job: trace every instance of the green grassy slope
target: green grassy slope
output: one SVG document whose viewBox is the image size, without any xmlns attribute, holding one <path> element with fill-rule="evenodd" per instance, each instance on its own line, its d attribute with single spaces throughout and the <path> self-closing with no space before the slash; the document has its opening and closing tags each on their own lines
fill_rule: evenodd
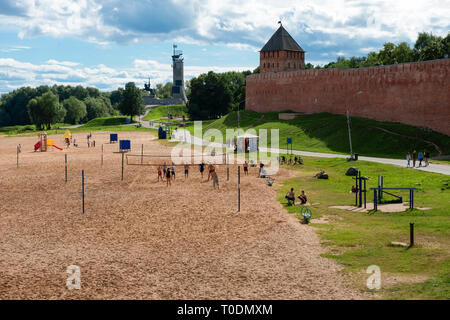
<svg viewBox="0 0 450 320">
<path fill-rule="evenodd" d="M 385 298 L 404 299 L 449 299 L 450 293 L 450 214 L 448 209 L 450 205 L 450 180 L 448 176 L 392 166 L 361 161 L 351 164 L 359 168 L 364 176 L 372 177 L 368 182 L 368 188 L 376 187 L 378 174 L 384 175 L 384 183 L 386 187 L 415 187 L 415 207 L 427 207 L 433 209 L 424 211 L 416 210 L 399 213 L 384 213 L 380 211 L 368 213 L 334 209 L 328 207 L 354 205 L 354 194 L 349 192 L 353 183 L 352 178 L 344 175 L 350 165 L 345 159 L 332 159 L 304 157 L 304 166 L 298 167 L 298 175 L 283 182 L 278 191 L 279 201 L 285 206 L 286 201 L 284 197 L 293 186 L 297 195 L 302 190 L 306 190 L 314 218 L 327 217 L 328 223 L 317 223 L 313 221 L 311 226 L 317 228 L 327 252 L 324 256 L 335 259 L 355 278 L 355 285 L 364 290 L 368 276 L 365 271 L 369 265 L 376 265 L 380 267 L 383 279 L 390 277 L 405 279 L 397 283 L 383 282 L 381 293 Z M 388 246 L 393 241 L 409 243 L 409 222 L 415 223 L 415 245 L 412 249 Z M 321 169 L 325 169 L 329 175 L 329 180 L 319 180 L 312 177 Z M 285 207 L 290 214 L 299 213 L 300 207 Z M 409 201 L 409 192 L 394 191 L 404 197 L 405 201 Z M 367 202 L 373 201 L 373 193 L 368 193 Z"/>
<path fill-rule="evenodd" d="M 280 147 L 285 149 L 286 137 L 293 137 L 293 149 L 310 151 L 349 154 L 349 148 L 347 124 L 345 116 L 326 113 L 307 115 L 291 120 L 285 121 L 278 119 L 278 113 L 258 113 L 246 110 L 241 112 L 240 117 L 241 128 L 246 129 L 250 128 L 257 129 L 279 129 L 280 141 Z M 404 158 L 407 152 L 420 151 L 427 149 L 435 156 L 439 154 L 433 144 L 429 144 L 423 140 L 433 142 L 446 155 L 450 154 L 450 137 L 436 132 L 398 123 L 383 122 L 362 118 L 352 117 L 352 140 L 354 152 L 361 155 L 383 157 Z M 224 136 L 226 128 L 237 128 L 237 112 L 233 112 L 215 121 L 204 121 L 203 126 L 203 131 L 213 128 L 220 130 Z M 193 133 L 193 126 L 188 128 Z M 270 133 L 268 139 L 270 143 Z"/>
<path fill-rule="evenodd" d="M 170 110 L 170 112 L 173 116 L 180 117 L 187 112 L 187 107 L 184 105 L 172 105 L 168 106 L 159 106 L 152 109 L 143 119 L 144 120 L 149 121 L 158 119 L 169 116 L 168 115 L 168 111 Z"/>
<path fill-rule="evenodd" d="M 106 117 L 93 119 L 82 126 L 86 128 L 92 127 L 113 126 L 122 125 L 126 124 L 126 119 L 130 117 L 123 116 L 120 116 L 116 117 Z"/>
</svg>

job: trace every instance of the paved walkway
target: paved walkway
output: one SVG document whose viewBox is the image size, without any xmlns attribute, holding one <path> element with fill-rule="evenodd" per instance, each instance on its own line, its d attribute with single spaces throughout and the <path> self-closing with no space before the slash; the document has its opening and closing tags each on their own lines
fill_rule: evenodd
<svg viewBox="0 0 450 320">
<path fill-rule="evenodd" d="M 186 136 L 183 129 L 177 129 L 172 136 L 172 141 L 185 141 L 192 144 L 197 145 L 226 148 L 226 145 L 218 143 L 210 143 L 199 138 L 191 135 L 189 131 L 186 130 Z M 401 167 L 406 167 L 406 160 L 398 159 L 383 158 L 359 156 L 359 160 L 394 165 Z M 311 152 L 307 151 L 294 150 L 291 152 L 295 155 L 330 158 L 347 158 L 350 156 L 348 155 L 335 154 L 329 153 Z M 418 170 L 437 173 L 446 175 L 450 175 L 450 165 L 434 164 L 430 164 L 426 167 L 417 167 L 413 169 Z M 261 152 L 287 153 L 286 149 L 259 148 Z M 150 122 L 140 120 L 140 121 L 144 127 L 149 128 L 157 129 L 158 127 Z M 151 107 L 148 107 L 144 116 L 150 111 Z"/>
<path fill-rule="evenodd" d="M 359 156 L 359 160 L 379 163 L 395 165 L 401 167 L 406 167 L 406 160 L 399 159 L 381 158 L 373 157 Z M 291 151 L 294 155 L 309 156 L 313 157 L 336 158 L 347 158 L 350 156 L 348 155 L 325 153 L 304 151 L 296 150 Z M 438 173 L 446 175 L 450 175 L 450 166 L 441 164 L 431 164 L 426 167 L 417 167 L 413 170 L 418 170 L 430 172 Z M 186 142 L 197 145 L 216 147 L 220 147 L 224 148 L 226 145 L 218 143 L 210 143 L 201 139 L 197 137 L 191 136 L 190 132 L 186 130 Z M 184 129 L 179 129 L 174 132 L 171 140 L 178 141 L 184 141 Z M 265 152 L 269 152 L 285 154 L 287 151 L 286 149 L 282 149 L 260 148 L 260 151 Z"/>
</svg>

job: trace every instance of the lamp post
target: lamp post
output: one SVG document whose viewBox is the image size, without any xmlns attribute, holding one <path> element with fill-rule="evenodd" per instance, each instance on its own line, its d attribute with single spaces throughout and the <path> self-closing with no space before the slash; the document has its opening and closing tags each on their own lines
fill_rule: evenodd
<svg viewBox="0 0 450 320">
<path fill-rule="evenodd" d="M 347 103 L 347 114 L 346 112 L 347 118 L 348 131 L 349 139 L 350 152 L 351 160 L 353 160 L 354 159 L 352 145 L 351 133 L 350 122 L 349 104 L 348 101 L 354 96 L 359 95 L 363 93 L 363 91 L 358 91 L 349 97 Z"/>
</svg>

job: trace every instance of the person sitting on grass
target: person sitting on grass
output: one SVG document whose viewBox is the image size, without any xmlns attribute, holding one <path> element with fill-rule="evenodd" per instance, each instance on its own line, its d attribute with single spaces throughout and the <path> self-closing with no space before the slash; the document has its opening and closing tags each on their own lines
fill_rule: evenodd
<svg viewBox="0 0 450 320">
<path fill-rule="evenodd" d="M 295 205 L 295 197 L 294 188 L 291 188 L 290 192 L 285 196 L 287 197 L 285 197 L 288 202 L 288 205 Z"/>
<path fill-rule="evenodd" d="M 258 177 L 261 177 L 263 175 L 264 165 L 264 164 L 261 160 L 260 165 L 259 173 Z"/>
<path fill-rule="evenodd" d="M 302 190 L 300 195 L 298 197 L 302 205 L 306 204 L 307 202 L 307 197 L 304 191 L 305 190 Z"/>
</svg>

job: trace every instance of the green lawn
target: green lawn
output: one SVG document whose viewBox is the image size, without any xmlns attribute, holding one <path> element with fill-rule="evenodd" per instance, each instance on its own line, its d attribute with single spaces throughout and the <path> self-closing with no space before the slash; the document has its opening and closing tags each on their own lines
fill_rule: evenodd
<svg viewBox="0 0 450 320">
<path fill-rule="evenodd" d="M 379 265 L 382 274 L 406 277 L 406 282 L 385 285 L 380 291 L 384 298 L 401 299 L 450 299 L 450 180 L 448 176 L 392 166 L 360 161 L 352 164 L 343 159 L 322 159 L 304 157 L 305 165 L 298 169 L 297 177 L 286 180 L 278 190 L 279 200 L 291 214 L 299 211 L 299 207 L 286 207 L 284 197 L 292 186 L 297 194 L 304 189 L 312 204 L 313 218 L 326 217 L 330 223 L 312 223 L 311 227 L 316 227 L 328 252 L 323 256 L 334 259 L 345 267 L 346 271 L 351 274 L 356 286 L 365 291 L 365 281 L 369 275 L 363 273 L 369 265 Z M 346 169 L 352 165 L 359 168 L 364 176 L 372 177 L 367 187 L 376 187 L 378 174 L 383 174 L 385 187 L 414 187 L 418 189 L 415 193 L 415 207 L 432 207 L 427 211 L 414 210 L 401 213 L 384 213 L 380 212 L 360 213 L 328 208 L 333 205 L 354 205 L 354 194 L 350 193 L 352 182 L 351 177 L 345 176 Z M 416 246 L 409 249 L 388 246 L 393 241 L 409 242 L 409 222 L 415 223 Z M 330 180 L 319 180 L 312 177 L 321 169 L 327 170 Z M 374 194 L 368 193 L 368 202 L 372 201 Z M 408 202 L 409 192 L 401 193 Z M 425 280 L 417 281 L 417 277 Z"/>
<path fill-rule="evenodd" d="M 326 113 L 307 115 L 291 120 L 285 121 L 278 119 L 278 113 L 273 112 L 267 113 L 260 113 L 246 110 L 240 112 L 240 124 L 242 129 L 268 129 L 268 139 L 270 144 L 270 129 L 279 129 L 280 148 L 285 148 L 286 138 L 293 137 L 293 149 L 309 151 L 349 154 L 349 148 L 347 124 L 345 116 Z M 418 151 L 428 149 L 433 157 L 439 154 L 434 146 L 424 141 L 425 140 L 435 143 L 444 155 L 450 154 L 450 137 L 436 132 L 398 123 L 383 122 L 362 118 L 352 117 L 352 142 L 354 152 L 367 156 L 398 158 L 404 158 L 407 152 Z M 214 128 L 220 130 L 224 136 L 227 128 L 237 128 L 237 112 L 232 112 L 216 121 L 203 121 L 203 131 Z M 188 127 L 192 134 L 194 129 L 192 125 Z M 394 133 L 389 133 L 382 130 L 387 130 Z"/>
<path fill-rule="evenodd" d="M 182 117 L 187 112 L 187 108 L 186 105 L 171 105 L 167 106 L 159 106 L 152 109 L 143 119 L 143 120 L 147 121 L 156 120 L 162 118 L 167 118 L 169 112 L 174 116 L 178 117 Z"/>
</svg>

